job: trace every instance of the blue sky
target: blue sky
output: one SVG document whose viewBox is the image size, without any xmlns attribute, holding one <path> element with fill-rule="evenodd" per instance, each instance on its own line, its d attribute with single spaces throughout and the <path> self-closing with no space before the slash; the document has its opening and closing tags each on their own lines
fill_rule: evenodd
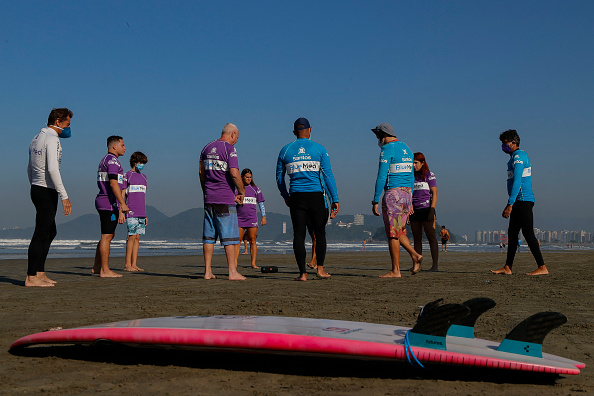
<svg viewBox="0 0 594 396">
<path fill-rule="evenodd" d="M 52 107 L 70 107 L 74 112 L 71 139 L 63 141 L 62 175 L 73 205 L 73 217 L 94 212 L 97 164 L 106 151 L 105 138 L 113 134 L 123 135 L 128 151 L 121 160 L 126 169 L 130 153 L 141 150 L 150 158 L 144 172 L 149 176 L 148 202 L 170 216 L 203 204 L 197 173 L 199 153 L 204 145 L 218 137 L 223 124 L 233 121 L 240 129 L 238 149 L 240 167 L 250 167 L 266 198 L 267 211 L 288 213 L 273 181 L 279 148 L 293 139 L 292 122 L 301 115 L 308 118 L 313 126 L 312 138 L 328 149 L 338 186 L 342 214 L 370 213 L 379 150 L 370 129 L 382 121 L 392 123 L 399 138 L 414 151 L 423 151 L 438 180 L 438 221 L 459 233 L 472 233 L 476 229 L 507 229 L 507 223 L 500 216 L 507 199 L 505 183 L 507 156 L 500 151 L 499 132 L 511 128 L 517 129 L 532 161 L 536 226 L 544 229 L 566 228 L 594 230 L 592 204 L 594 69 L 594 25 L 594 1 L 334 1 L 271 2 L 125 1 L 24 1 L 3 3 L 0 43 L 1 104 L 4 144 L 0 147 L 4 168 L 0 198 L 0 227 L 30 226 L 35 222 L 26 173 L 28 144 L 45 122 Z"/>
</svg>

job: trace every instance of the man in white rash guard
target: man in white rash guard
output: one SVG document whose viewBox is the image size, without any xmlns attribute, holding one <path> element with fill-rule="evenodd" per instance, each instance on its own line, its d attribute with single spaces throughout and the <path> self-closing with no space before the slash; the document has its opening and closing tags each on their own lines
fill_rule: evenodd
<svg viewBox="0 0 594 396">
<path fill-rule="evenodd" d="M 60 169 L 62 150 L 59 138 L 70 138 L 70 124 L 73 112 L 65 107 L 51 110 L 48 119 L 47 127 L 42 129 L 34 138 L 31 143 L 29 149 L 28 177 L 31 185 L 30 195 L 36 210 L 35 230 L 28 249 L 28 268 L 25 286 L 51 287 L 56 283 L 45 275 L 45 262 L 51 244 L 57 233 L 55 219 L 58 206 L 58 194 L 62 200 L 63 214 L 67 216 L 71 214 L 72 207 L 61 178 Z"/>
</svg>

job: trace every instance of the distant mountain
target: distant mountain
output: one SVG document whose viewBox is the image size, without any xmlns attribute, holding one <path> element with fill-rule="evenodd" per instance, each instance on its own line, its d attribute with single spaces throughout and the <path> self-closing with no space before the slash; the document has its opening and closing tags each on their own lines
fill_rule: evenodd
<svg viewBox="0 0 594 396">
<path fill-rule="evenodd" d="M 152 206 L 147 207 L 148 224 L 144 240 L 202 240 L 203 208 L 196 208 L 188 210 L 171 217 L 167 216 Z M 354 215 L 338 215 L 326 229 L 328 241 L 335 242 L 358 242 L 371 237 L 379 241 L 386 240 L 383 231 L 383 221 L 381 216 L 364 215 L 364 225 L 353 225 Z M 86 214 L 58 226 L 58 232 L 57 239 L 100 240 L 100 229 L 99 216 L 95 214 Z M 267 225 L 258 228 L 258 239 L 279 241 L 286 240 L 292 240 L 293 236 L 291 219 L 289 215 L 267 212 Z M 5 230 L 0 231 L 0 239 L 31 239 L 34 229 L 30 228 Z M 115 240 L 126 239 L 126 225 L 119 225 L 116 230 Z M 283 234 L 283 223 L 286 224 L 286 233 Z M 410 229 L 407 235 L 411 236 Z"/>
<path fill-rule="evenodd" d="M 99 240 L 100 236 L 100 223 L 98 214 L 88 214 L 80 216 L 70 221 L 57 226 L 57 235 L 56 239 L 65 240 Z M 35 231 L 33 226 L 28 228 L 4 230 L 0 231 L 0 239 L 30 239 Z M 152 206 L 147 206 L 147 215 L 150 221 L 160 222 L 169 217 Z M 126 227 L 120 224 L 116 229 L 115 239 L 126 239 Z"/>
</svg>

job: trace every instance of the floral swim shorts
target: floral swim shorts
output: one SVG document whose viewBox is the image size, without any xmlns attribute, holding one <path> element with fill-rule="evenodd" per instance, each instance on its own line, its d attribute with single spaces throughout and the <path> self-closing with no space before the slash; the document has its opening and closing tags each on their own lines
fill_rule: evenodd
<svg viewBox="0 0 594 396">
<path fill-rule="evenodd" d="M 409 187 L 400 187 L 391 189 L 385 191 L 382 201 L 382 212 L 387 238 L 398 238 L 403 235 L 406 235 L 406 231 L 405 226 L 409 216 L 409 210 L 412 204 L 412 189 Z"/>
</svg>

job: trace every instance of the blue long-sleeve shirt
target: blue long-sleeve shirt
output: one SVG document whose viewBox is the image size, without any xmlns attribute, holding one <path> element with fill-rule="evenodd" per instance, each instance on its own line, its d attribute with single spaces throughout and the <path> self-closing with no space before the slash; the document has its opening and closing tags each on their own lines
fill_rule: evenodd
<svg viewBox="0 0 594 396">
<path fill-rule="evenodd" d="M 522 150 L 518 149 L 511 153 L 507 166 L 507 171 L 508 175 L 507 182 L 507 187 L 509 196 L 508 205 L 512 205 L 517 201 L 525 201 L 534 202 L 534 197 L 531 180 L 531 164 L 527 154 Z"/>
<path fill-rule="evenodd" d="M 400 141 L 392 141 L 382 146 L 381 149 L 379 167 L 375 187 L 374 202 L 379 202 L 382 192 L 389 189 L 400 187 L 407 187 L 414 188 L 413 154 L 409 147 L 404 143 Z"/>
<path fill-rule="evenodd" d="M 297 192 L 323 192 L 325 186 L 331 197 L 332 202 L 339 202 L 336 185 L 331 168 L 329 156 L 325 148 L 321 145 L 306 138 L 300 138 L 282 148 L 277 161 L 276 176 L 277 185 L 282 197 L 287 200 L 291 194 Z M 287 190 L 285 179 L 285 174 L 289 175 L 289 190 Z"/>
</svg>

